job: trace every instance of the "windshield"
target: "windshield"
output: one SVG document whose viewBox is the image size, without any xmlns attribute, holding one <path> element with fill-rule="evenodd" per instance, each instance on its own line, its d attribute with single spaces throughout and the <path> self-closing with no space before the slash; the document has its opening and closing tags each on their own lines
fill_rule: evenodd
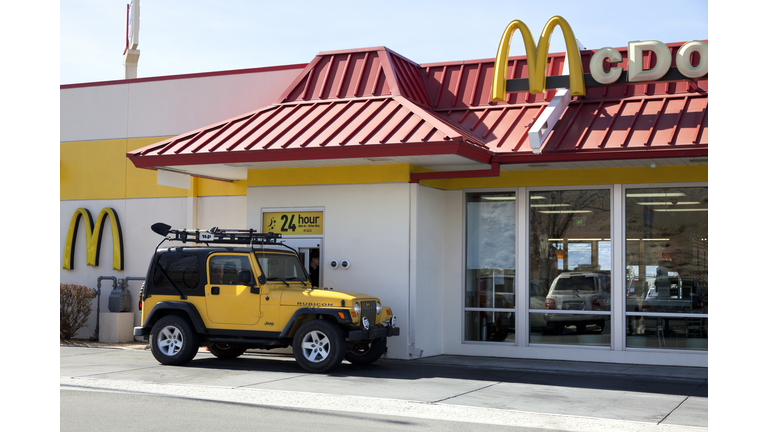
<svg viewBox="0 0 768 432">
<path fill-rule="evenodd" d="M 566 278 L 559 278 L 554 291 L 576 291 L 580 292 L 591 291 L 596 291 L 595 280 L 596 278 L 592 276 L 574 276 Z"/>
<path fill-rule="evenodd" d="M 292 254 L 284 254 L 264 252 L 255 252 L 259 264 L 268 281 L 272 281 L 276 280 L 283 281 L 298 281 L 305 282 L 308 280 L 306 274 L 297 257 Z"/>
</svg>

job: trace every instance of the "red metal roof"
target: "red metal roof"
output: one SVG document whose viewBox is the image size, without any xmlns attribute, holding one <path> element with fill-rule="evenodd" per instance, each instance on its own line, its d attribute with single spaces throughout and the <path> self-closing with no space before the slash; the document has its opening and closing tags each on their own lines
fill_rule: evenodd
<svg viewBox="0 0 768 432">
<path fill-rule="evenodd" d="M 438 63 L 421 66 L 384 47 L 319 53 L 273 105 L 127 153 L 134 164 L 142 168 L 189 165 L 451 154 L 481 163 L 522 163 L 573 160 L 591 160 L 707 156 L 708 114 L 707 81 L 658 83 L 589 88 L 586 97 L 574 98 L 543 145 L 541 154 L 534 155 L 530 149 L 527 132 L 554 95 L 555 90 L 536 95 L 525 92 L 509 93 L 505 102 L 490 102 L 490 94 L 493 59 L 465 62 Z M 525 57 L 510 57 L 508 78 L 527 78 Z M 563 68 L 565 53 L 551 54 L 547 76 L 559 75 Z M 587 67 L 593 51 L 582 51 L 582 64 Z M 625 59 L 621 66 L 626 67 L 626 49 L 620 49 Z M 681 44 L 668 44 L 674 52 Z"/>
<path fill-rule="evenodd" d="M 425 65 L 428 91 L 434 102 L 433 109 L 440 115 L 450 118 L 483 142 L 495 153 L 494 161 L 505 163 L 523 163 L 568 160 L 620 159 L 649 157 L 706 156 L 708 140 L 708 81 L 655 83 L 589 88 L 586 97 L 574 98 L 543 145 L 541 155 L 532 154 L 527 132 L 555 94 L 554 89 L 537 95 L 526 92 L 509 93 L 506 102 L 490 102 L 493 59 L 474 61 Z M 528 78 L 527 65 L 525 57 L 516 57 L 509 60 L 508 78 Z M 547 76 L 561 75 L 565 60 L 565 53 L 550 54 Z M 587 68 L 594 51 L 582 51 L 582 64 Z M 625 48 L 619 49 L 624 61 L 617 65 L 626 69 L 627 53 Z M 681 43 L 667 45 L 672 49 L 673 58 Z M 646 67 L 651 67 L 651 59 L 646 56 Z"/>
</svg>

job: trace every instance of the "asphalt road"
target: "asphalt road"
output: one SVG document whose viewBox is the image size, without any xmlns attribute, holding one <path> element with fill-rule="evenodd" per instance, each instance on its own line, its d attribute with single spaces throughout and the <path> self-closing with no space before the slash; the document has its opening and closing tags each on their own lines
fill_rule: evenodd
<svg viewBox="0 0 768 432">
<path fill-rule="evenodd" d="M 707 429 L 707 377 L 657 377 L 640 373 L 625 374 L 577 370 L 532 371 L 522 369 L 511 363 L 489 365 L 472 359 L 436 358 L 415 361 L 381 360 L 373 365 L 357 366 L 345 363 L 331 374 L 318 375 L 306 373 L 289 357 L 278 355 L 246 355 L 236 360 L 220 360 L 203 351 L 188 365 L 181 367 L 162 366 L 146 351 L 69 347 L 61 346 L 60 353 L 61 430 L 134 430 L 151 430 L 156 420 L 167 431 L 253 429 L 256 424 L 263 430 L 315 430 L 328 426 L 340 431 L 371 427 L 399 430 L 475 430 L 664 431 L 691 431 Z M 99 415 L 79 415 L 88 412 Z"/>
</svg>

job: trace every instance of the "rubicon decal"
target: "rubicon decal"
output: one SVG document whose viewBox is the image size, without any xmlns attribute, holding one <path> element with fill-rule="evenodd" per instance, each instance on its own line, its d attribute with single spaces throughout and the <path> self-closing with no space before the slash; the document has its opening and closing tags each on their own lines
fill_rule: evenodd
<svg viewBox="0 0 768 432">
<path fill-rule="evenodd" d="M 316 303 L 310 302 L 297 302 L 297 305 L 302 306 L 334 306 L 334 304 L 332 303 L 324 303 L 320 302 Z"/>
</svg>

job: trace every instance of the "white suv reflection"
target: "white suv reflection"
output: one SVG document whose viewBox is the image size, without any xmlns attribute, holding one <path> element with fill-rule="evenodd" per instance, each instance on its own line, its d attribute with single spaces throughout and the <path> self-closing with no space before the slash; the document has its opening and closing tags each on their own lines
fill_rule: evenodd
<svg viewBox="0 0 768 432">
<path fill-rule="evenodd" d="M 557 276 L 552 283 L 546 299 L 546 309 L 550 310 L 577 311 L 610 311 L 610 274 L 591 272 L 564 272 Z M 556 313 L 544 314 L 547 330 L 556 330 L 560 334 L 563 327 L 574 325 L 579 333 L 583 333 L 588 325 L 599 325 L 601 333 L 606 325 L 604 315 Z"/>
</svg>

